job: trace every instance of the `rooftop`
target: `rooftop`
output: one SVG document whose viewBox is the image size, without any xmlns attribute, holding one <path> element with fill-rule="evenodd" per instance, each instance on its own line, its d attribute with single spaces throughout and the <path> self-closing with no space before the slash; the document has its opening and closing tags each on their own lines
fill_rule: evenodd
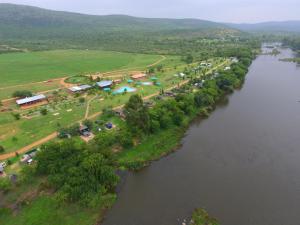
<svg viewBox="0 0 300 225">
<path fill-rule="evenodd" d="M 113 82 L 110 80 L 106 80 L 98 82 L 97 81 L 97 85 L 102 88 L 104 87 L 111 86 Z"/>
<path fill-rule="evenodd" d="M 141 73 L 133 75 L 132 74 L 131 78 L 136 79 L 142 78 L 146 77 L 146 74 L 144 73 Z"/>
<path fill-rule="evenodd" d="M 46 96 L 42 94 L 40 95 L 38 95 L 34 96 L 21 99 L 17 100 L 16 101 L 17 104 L 20 105 L 36 101 L 41 100 L 47 99 L 46 98 Z"/>
<path fill-rule="evenodd" d="M 68 89 L 71 91 L 74 92 L 83 91 L 91 88 L 93 86 L 87 85 L 83 85 L 79 86 L 74 86 Z"/>
</svg>

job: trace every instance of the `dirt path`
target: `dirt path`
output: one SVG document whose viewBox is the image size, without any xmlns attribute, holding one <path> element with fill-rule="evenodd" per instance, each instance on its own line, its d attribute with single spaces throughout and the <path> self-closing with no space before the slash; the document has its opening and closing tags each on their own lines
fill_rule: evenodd
<svg viewBox="0 0 300 225">
<path fill-rule="evenodd" d="M 90 105 L 93 100 L 98 97 L 97 95 L 92 98 L 90 99 L 89 100 L 87 103 L 87 106 L 85 114 L 85 117 L 83 118 L 88 119 Z"/>
<path fill-rule="evenodd" d="M 17 151 L 1 155 L 0 156 L 0 160 L 5 160 L 9 158 L 14 157 L 16 154 L 17 153 L 21 154 L 26 152 L 34 148 L 47 142 L 57 137 L 58 132 L 55 132 L 51 134 L 44 138 L 32 143 L 32 144 L 26 146 L 22 148 Z"/>
<path fill-rule="evenodd" d="M 20 154 L 21 154 L 30 150 L 33 148 L 43 144 L 57 137 L 58 133 L 56 132 L 54 132 L 46 137 L 35 142 L 18 150 L 14 152 L 9 153 L 1 155 L 0 156 L 0 160 L 5 160 L 9 158 L 14 157 L 17 151 Z M 187 79 L 179 83 L 178 84 L 168 88 L 165 90 L 169 91 L 178 87 L 182 86 L 186 84 L 191 80 Z M 99 112 L 94 114 L 90 116 L 88 116 L 89 106 L 86 111 L 85 118 L 86 119 L 93 119 L 98 116 L 102 114 L 102 112 Z M 213 68 L 206 72 L 206 74 L 207 74 L 218 68 L 223 66 L 227 64 L 229 62 L 227 61 L 226 61 L 222 63 Z M 145 100 L 152 98 L 159 95 L 160 93 L 161 92 L 156 92 L 152 94 L 144 97 L 142 98 Z M 113 108 L 113 110 L 115 110 L 120 109 L 124 107 L 124 104 L 121 105 Z M 89 100 L 89 104 L 90 103 L 93 98 Z M 81 122 L 82 120 L 78 121 L 76 122 Z"/>
<path fill-rule="evenodd" d="M 32 82 L 23 84 L 16 85 L 4 87 L 0 87 L 0 90 L 3 90 L 17 87 L 21 87 L 29 85 L 41 84 L 46 83 L 50 81 L 59 81 L 64 78 L 54 78 L 56 79 L 51 79 L 43 81 L 36 82 Z"/>
</svg>

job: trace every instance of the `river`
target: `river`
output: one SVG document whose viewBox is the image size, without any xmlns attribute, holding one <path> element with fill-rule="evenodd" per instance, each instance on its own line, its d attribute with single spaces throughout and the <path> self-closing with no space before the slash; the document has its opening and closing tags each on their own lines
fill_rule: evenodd
<svg viewBox="0 0 300 225">
<path fill-rule="evenodd" d="M 182 145 L 177 152 L 155 162 L 150 166 L 137 173 L 129 173 L 122 185 L 117 202 L 107 214 L 103 225 L 172 225 L 181 224 L 183 220 L 190 217 L 194 208 L 200 207 L 205 209 L 223 225 L 295 225 L 300 224 L 300 67 L 293 63 L 278 61 L 279 58 L 291 58 L 293 53 L 290 49 L 281 49 L 281 54 L 277 56 L 264 55 L 258 56 L 251 66 L 245 83 L 242 89 L 234 92 L 224 103 L 219 105 L 208 119 L 196 121 L 191 125 L 182 141 Z"/>
</svg>

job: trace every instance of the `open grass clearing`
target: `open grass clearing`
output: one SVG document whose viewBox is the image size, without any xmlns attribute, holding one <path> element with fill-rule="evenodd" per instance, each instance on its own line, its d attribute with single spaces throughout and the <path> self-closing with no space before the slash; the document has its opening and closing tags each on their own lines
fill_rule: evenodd
<svg viewBox="0 0 300 225">
<path fill-rule="evenodd" d="M 162 57 L 158 55 L 153 55 L 135 54 L 104 51 L 88 50 L 55 50 L 51 51 L 34 52 L 18 53 L 13 53 L 0 55 L 0 88 L 33 82 L 44 81 L 50 79 L 59 78 L 69 76 L 84 74 L 99 72 L 105 72 L 114 70 L 138 67 L 145 67 L 161 59 Z"/>
</svg>

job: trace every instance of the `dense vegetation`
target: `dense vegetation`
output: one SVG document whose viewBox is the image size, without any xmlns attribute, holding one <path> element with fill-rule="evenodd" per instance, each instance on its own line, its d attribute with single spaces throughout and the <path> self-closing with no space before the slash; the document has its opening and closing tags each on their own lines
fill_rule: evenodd
<svg viewBox="0 0 300 225">
<path fill-rule="evenodd" d="M 93 205 L 97 204 L 103 196 L 113 189 L 117 183 L 118 179 L 114 172 L 114 170 L 111 158 L 107 155 L 102 154 L 96 146 L 88 146 L 84 144 L 77 144 L 73 141 L 66 141 L 59 143 L 51 143 L 43 146 L 41 151 L 37 156 L 38 163 L 36 169 L 37 174 L 42 175 L 47 175 L 47 179 L 50 185 L 56 189 L 56 196 L 60 202 L 71 201 L 79 201 L 85 205 Z"/>
</svg>

